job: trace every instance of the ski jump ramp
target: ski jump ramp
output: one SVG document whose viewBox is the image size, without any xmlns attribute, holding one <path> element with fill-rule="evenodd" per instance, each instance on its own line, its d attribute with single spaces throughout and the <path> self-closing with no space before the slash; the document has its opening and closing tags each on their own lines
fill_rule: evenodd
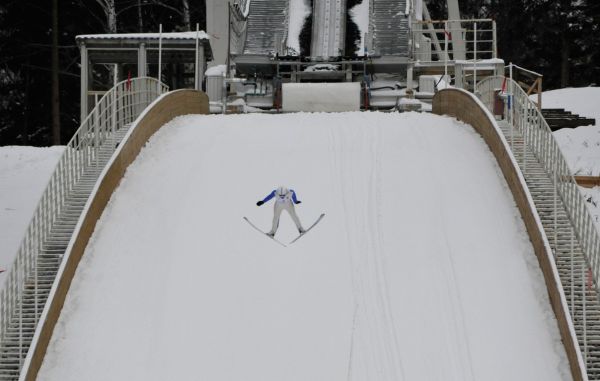
<svg viewBox="0 0 600 381">
<path fill-rule="evenodd" d="M 45 380 L 105 380 L 107 376 L 124 380 L 341 380 L 571 380 L 569 364 L 536 255 L 507 183 L 486 143 L 471 127 L 449 118 L 425 114 L 339 113 L 276 115 L 187 116 L 175 119 L 154 135 L 127 172 L 96 227 L 71 287 L 38 377 Z M 266 230 L 270 224 L 273 206 L 256 207 L 255 203 L 278 185 L 293 186 L 303 203 L 296 210 L 305 224 L 324 212 L 328 215 L 310 234 L 286 249 L 263 237 L 241 220 L 244 214 Z M 293 224 L 283 215 L 278 237 L 287 242 L 295 236 Z"/>
</svg>

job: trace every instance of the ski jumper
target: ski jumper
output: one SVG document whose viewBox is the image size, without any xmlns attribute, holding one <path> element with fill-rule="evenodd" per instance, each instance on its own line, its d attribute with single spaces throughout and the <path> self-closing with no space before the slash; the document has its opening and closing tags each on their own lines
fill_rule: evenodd
<svg viewBox="0 0 600 381">
<path fill-rule="evenodd" d="M 300 233 L 305 232 L 295 211 L 294 204 L 299 204 L 296 194 L 294 190 L 282 189 L 281 188 L 272 191 L 268 196 L 264 198 L 260 204 L 261 205 L 275 198 L 274 207 L 274 214 L 271 232 L 267 233 L 273 237 L 278 229 L 280 217 L 283 210 L 287 211 L 291 217 Z"/>
</svg>

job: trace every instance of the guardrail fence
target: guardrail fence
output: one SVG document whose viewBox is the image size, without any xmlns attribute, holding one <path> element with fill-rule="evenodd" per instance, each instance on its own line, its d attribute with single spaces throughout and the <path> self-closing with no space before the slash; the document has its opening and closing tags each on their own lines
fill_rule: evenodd
<svg viewBox="0 0 600 381">
<path fill-rule="evenodd" d="M 485 105 L 495 114 L 504 106 L 504 114 L 511 129 L 507 140 L 515 153 L 514 132 L 518 132 L 523 138 L 522 152 L 516 152 L 516 156 L 525 157 L 526 150 L 532 152 L 552 182 L 553 192 L 552 198 L 549 202 L 553 207 L 553 221 L 548 239 L 556 257 L 558 248 L 570 248 L 570 262 L 567 266 L 559 265 L 559 271 L 569 297 L 568 303 L 574 322 L 580 346 L 590 379 L 600 379 L 600 353 L 597 348 L 600 323 L 597 319 L 600 268 L 600 236 L 586 202 L 579 189 L 571 170 L 539 108 L 518 83 L 508 78 L 497 76 L 488 78 L 478 83 L 476 92 Z M 558 209 L 559 203 L 563 206 L 575 237 L 565 238 L 567 233 L 557 223 Z M 584 258 L 579 262 L 573 255 L 575 246 L 580 246 Z M 527 161 L 523 160 L 520 164 L 523 173 L 527 175 Z"/>
<path fill-rule="evenodd" d="M 87 199 L 85 192 L 92 190 L 99 175 L 123 136 L 125 130 L 142 112 L 152 102 L 169 88 L 155 79 L 146 77 L 123 81 L 106 93 L 83 122 L 66 147 L 37 206 L 0 294 L 0 376 L 4 379 L 17 379 L 31 341 L 47 299 L 62 257 Z M 57 263 L 55 268 L 50 268 L 43 256 L 49 256 L 50 252 Z"/>
</svg>

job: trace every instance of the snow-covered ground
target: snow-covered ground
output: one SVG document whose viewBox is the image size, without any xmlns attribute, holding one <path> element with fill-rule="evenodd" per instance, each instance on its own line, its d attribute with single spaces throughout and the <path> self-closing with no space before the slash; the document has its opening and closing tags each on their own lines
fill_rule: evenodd
<svg viewBox="0 0 600 381">
<path fill-rule="evenodd" d="M 1 146 L 0 151 L 0 268 L 6 269 L 11 266 L 27 227 L 43 192 L 64 149 L 62 146 L 43 148 L 12 146 Z"/>
<path fill-rule="evenodd" d="M 210 380 L 397 380 L 491 381 L 570 380 L 569 369 L 540 269 L 512 197 L 490 151 L 473 129 L 448 118 L 425 114 L 342 113 L 322 114 L 191 116 L 176 119 L 153 137 L 127 172 L 100 221 L 77 272 L 39 376 L 43 380 Z M 255 231 L 241 219 L 244 215 L 266 230 L 270 225 L 272 205 L 257 207 L 256 202 L 280 184 L 295 188 L 302 203 L 296 210 L 306 226 L 322 212 L 328 214 L 318 226 L 295 244 L 284 249 Z M 295 237 L 295 229 L 288 216 L 283 216 L 277 237 L 286 243 Z"/>
<path fill-rule="evenodd" d="M 584 87 L 580 88 L 567 88 L 542 92 L 543 96 L 542 100 L 543 108 L 562 108 L 584 117 L 596 119 L 596 125 L 600 124 L 600 87 Z M 533 95 L 532 98 L 537 101 L 537 96 Z"/>
<path fill-rule="evenodd" d="M 563 108 L 585 117 L 596 119 L 596 126 L 584 126 L 573 129 L 565 128 L 553 133 L 570 167 L 576 175 L 591 176 L 600 176 L 600 87 L 585 87 L 583 88 L 568 88 L 543 92 L 543 108 Z M 600 187 L 589 189 L 579 187 L 588 202 L 589 209 L 596 222 L 596 226 L 600 232 Z"/>
</svg>

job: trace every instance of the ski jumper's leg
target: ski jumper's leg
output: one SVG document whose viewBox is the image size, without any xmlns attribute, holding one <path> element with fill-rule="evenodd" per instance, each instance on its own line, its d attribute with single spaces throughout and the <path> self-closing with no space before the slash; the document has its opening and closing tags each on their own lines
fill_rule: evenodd
<svg viewBox="0 0 600 381">
<path fill-rule="evenodd" d="M 294 205 L 290 202 L 291 203 L 287 203 L 285 209 L 287 210 L 295 224 L 299 232 L 303 232 L 304 230 L 298 217 L 295 211 L 295 209 Z"/>
<path fill-rule="evenodd" d="M 274 214 L 273 219 L 272 228 L 269 234 L 274 235 L 278 229 L 279 224 L 280 216 L 283 210 L 283 206 L 280 203 L 276 202 L 274 204 Z"/>
</svg>

